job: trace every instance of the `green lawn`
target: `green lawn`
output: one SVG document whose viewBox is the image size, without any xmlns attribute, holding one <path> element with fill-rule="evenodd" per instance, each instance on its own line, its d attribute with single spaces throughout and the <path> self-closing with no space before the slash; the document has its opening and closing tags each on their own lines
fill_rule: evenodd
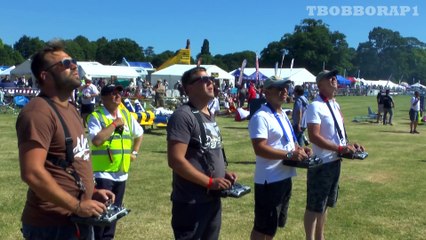
<svg viewBox="0 0 426 240">
<path fill-rule="evenodd" d="M 343 161 L 339 200 L 336 208 L 330 209 L 326 229 L 326 238 L 339 240 L 346 239 L 378 240 L 401 239 L 426 239 L 426 189 L 425 173 L 426 161 L 424 142 L 426 134 L 426 126 L 419 126 L 420 135 L 409 134 L 408 110 L 409 106 L 409 96 L 395 96 L 394 126 L 385 126 L 372 123 L 355 123 L 351 121 L 355 116 L 366 115 L 368 105 L 376 111 L 375 97 L 338 97 L 338 101 L 342 107 L 349 139 L 365 145 L 370 155 L 365 161 Z M 128 216 L 119 221 L 116 239 L 173 239 L 170 224 L 171 216 L 170 212 L 171 171 L 167 165 L 166 152 L 166 129 L 155 129 L 145 135 L 138 161 L 132 165 L 125 198 L 125 205 L 132 210 Z M 21 239 L 20 228 L 20 216 L 25 199 L 26 185 L 20 180 L 15 127 L 16 115 L 1 114 L 0 119 L 1 162 L 0 175 L 1 188 L 0 197 L 0 239 Z M 235 122 L 232 117 L 219 117 L 218 122 L 222 132 L 230 170 L 238 173 L 240 182 L 253 187 L 254 155 L 248 135 L 247 121 Z M 253 193 L 238 199 L 223 199 L 223 217 L 221 239 L 249 239 L 253 218 Z M 276 239 L 304 239 L 303 218 L 306 194 L 306 171 L 298 168 L 298 176 L 293 179 L 293 190 L 287 227 L 278 231 Z"/>
</svg>

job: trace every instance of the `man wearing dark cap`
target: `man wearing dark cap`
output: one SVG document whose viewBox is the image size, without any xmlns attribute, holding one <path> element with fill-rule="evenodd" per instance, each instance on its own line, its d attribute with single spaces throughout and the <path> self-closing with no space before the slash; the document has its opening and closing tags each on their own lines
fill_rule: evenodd
<svg viewBox="0 0 426 240">
<path fill-rule="evenodd" d="M 236 180 L 236 175 L 225 170 L 222 140 L 219 128 L 207 106 L 209 101 L 214 98 L 214 79 L 208 75 L 204 67 L 195 67 L 185 72 L 182 77 L 182 83 L 189 100 L 188 104 L 183 105 L 176 110 L 168 121 L 167 128 L 168 163 L 173 172 L 172 192 L 171 196 L 172 204 L 172 226 L 175 239 L 191 239 L 218 240 L 221 224 L 221 208 L 220 190 L 228 189 Z"/>
<path fill-rule="evenodd" d="M 336 70 L 331 71 L 325 70 L 319 73 L 316 78 L 316 82 L 319 90 L 319 94 L 309 106 L 306 112 L 306 119 L 308 130 L 309 138 L 312 144 L 313 153 L 322 160 L 323 164 L 315 168 L 308 169 L 307 174 L 307 201 L 304 222 L 306 237 L 307 240 L 320 239 L 324 239 L 324 226 L 326 221 L 327 211 L 327 207 L 334 207 L 337 201 L 339 180 L 341 164 L 341 154 L 349 153 L 353 153 L 357 150 L 363 150 L 363 147 L 356 144 L 349 144 L 343 122 L 343 117 L 339 105 L 334 98 L 337 88 Z"/>
<path fill-rule="evenodd" d="M 123 89 L 120 85 L 117 86 L 109 84 L 101 89 L 101 98 L 103 103 L 103 107 L 89 115 L 88 125 L 89 137 L 92 142 L 91 152 L 94 175 L 97 188 L 111 190 L 116 196 L 115 205 L 120 206 L 122 205 L 125 189 L 126 182 L 131 161 L 136 161 L 142 139 L 143 129 L 125 108 L 120 107 Z M 114 239 L 116 223 L 114 223 L 110 226 L 103 227 L 95 227 L 95 239 Z"/>
<path fill-rule="evenodd" d="M 288 89 L 290 81 L 279 79 L 274 77 L 265 80 L 263 87 L 266 100 L 266 104 L 261 106 L 259 110 L 251 117 L 249 124 L 249 131 L 254 151 L 256 155 L 255 182 L 255 214 L 254 225 L 251 234 L 251 240 L 264 239 L 273 239 L 276 233 L 278 227 L 284 227 L 287 219 L 287 214 L 292 187 L 292 177 L 296 176 L 296 171 L 294 167 L 290 167 L 282 164 L 282 159 L 298 161 L 308 158 L 311 153 L 310 148 L 304 148 L 299 146 L 291 124 L 286 113 L 282 110 L 281 106 L 286 100 L 288 96 Z"/>
</svg>

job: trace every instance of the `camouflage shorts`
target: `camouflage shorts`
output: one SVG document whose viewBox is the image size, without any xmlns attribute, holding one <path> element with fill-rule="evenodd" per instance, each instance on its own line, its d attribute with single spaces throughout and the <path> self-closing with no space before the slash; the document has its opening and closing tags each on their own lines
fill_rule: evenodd
<svg viewBox="0 0 426 240">
<path fill-rule="evenodd" d="M 308 169 L 307 176 L 307 202 L 306 209 L 313 212 L 324 213 L 327 207 L 334 207 L 336 204 L 338 196 L 339 180 L 341 164 L 341 160 L 337 160 L 323 165 L 315 168 Z"/>
</svg>

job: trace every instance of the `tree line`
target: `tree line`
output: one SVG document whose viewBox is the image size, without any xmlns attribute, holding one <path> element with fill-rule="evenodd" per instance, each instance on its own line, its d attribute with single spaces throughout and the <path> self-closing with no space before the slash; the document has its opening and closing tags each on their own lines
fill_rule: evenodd
<svg viewBox="0 0 426 240">
<path fill-rule="evenodd" d="M 399 32 L 379 27 L 375 27 L 369 32 L 368 41 L 359 43 L 357 49 L 349 47 L 344 34 L 337 31 L 331 31 L 328 25 L 321 20 L 309 19 L 303 19 L 300 24 L 295 26 L 293 33 L 285 33 L 279 40 L 269 43 L 259 54 L 260 67 L 274 67 L 278 62 L 281 66 L 282 55 L 285 54 L 283 66 L 288 67 L 294 58 L 294 67 L 304 67 L 315 75 L 324 68 L 329 69 L 338 69 L 342 75 L 360 77 L 367 79 L 390 79 L 394 82 L 406 81 L 411 84 L 420 81 L 426 84 L 426 44 L 413 37 L 402 37 Z M 123 57 L 130 61 L 142 61 L 151 62 L 154 67 L 158 67 L 177 52 L 169 50 L 156 54 L 153 46 L 142 47 L 132 39 L 124 38 L 108 40 L 104 36 L 94 41 L 90 41 L 85 37 L 80 35 L 73 39 L 64 40 L 67 52 L 72 56 L 80 61 L 95 61 L 109 65 L 121 62 Z M 210 42 L 205 38 L 199 53 L 190 62 L 195 63 L 200 57 L 203 64 L 214 64 L 228 71 L 239 68 L 243 60 L 247 58 L 247 67 L 255 67 L 256 53 L 250 50 L 220 55 L 222 54 L 212 55 L 209 49 Z M 31 37 L 24 35 L 13 46 L 5 45 L 0 38 L 0 65 L 16 65 L 31 57 L 36 51 L 44 46 L 45 42 L 37 37 Z"/>
</svg>

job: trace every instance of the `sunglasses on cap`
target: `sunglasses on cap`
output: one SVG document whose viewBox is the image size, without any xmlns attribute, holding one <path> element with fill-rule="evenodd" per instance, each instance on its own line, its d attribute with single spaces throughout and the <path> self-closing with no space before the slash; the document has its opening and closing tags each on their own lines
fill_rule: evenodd
<svg viewBox="0 0 426 240">
<path fill-rule="evenodd" d="M 59 64 L 62 64 L 63 67 L 67 69 L 71 67 L 71 64 L 77 65 L 77 60 L 70 58 L 65 58 L 60 61 L 51 65 L 44 70 L 46 71 Z"/>
<path fill-rule="evenodd" d="M 198 81 L 202 81 L 204 83 L 214 83 L 215 78 L 210 76 L 203 76 L 195 78 L 188 83 L 188 84 L 192 84 Z"/>
</svg>

